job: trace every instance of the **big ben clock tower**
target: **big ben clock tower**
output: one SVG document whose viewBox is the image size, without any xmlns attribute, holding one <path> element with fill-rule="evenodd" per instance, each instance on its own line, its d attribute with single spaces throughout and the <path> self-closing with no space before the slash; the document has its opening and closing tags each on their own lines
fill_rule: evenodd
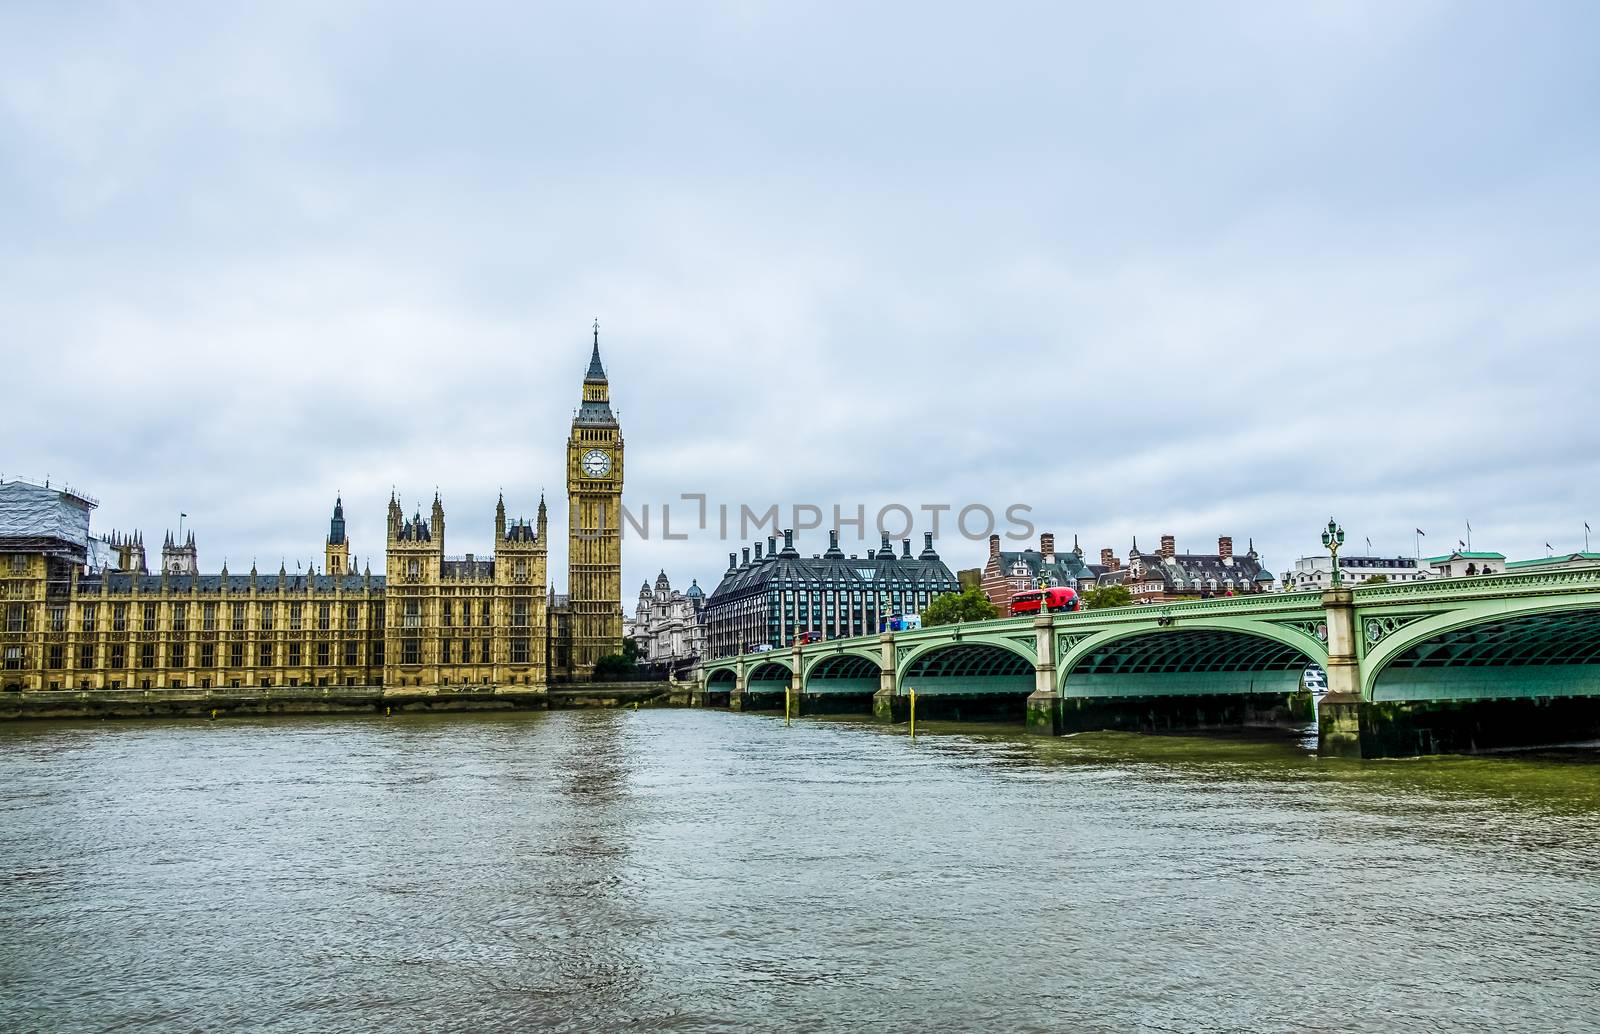
<svg viewBox="0 0 1600 1034">
<path fill-rule="evenodd" d="M 573 678 L 589 678 L 599 657 L 622 652 L 622 623 L 620 553 L 621 501 L 623 482 L 623 442 L 618 423 L 609 405 L 608 383 L 598 349 L 598 321 L 595 323 L 593 352 L 583 383 L 582 403 L 573 421 L 568 443 L 567 483 L 568 487 L 570 666 Z"/>
</svg>

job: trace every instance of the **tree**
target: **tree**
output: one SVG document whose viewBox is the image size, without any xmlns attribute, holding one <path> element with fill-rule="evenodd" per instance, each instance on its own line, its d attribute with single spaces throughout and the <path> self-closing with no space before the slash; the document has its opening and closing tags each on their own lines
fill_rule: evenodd
<svg viewBox="0 0 1600 1034">
<path fill-rule="evenodd" d="M 1133 603 L 1129 589 L 1123 584 L 1106 584 L 1087 590 L 1083 595 L 1082 601 L 1084 609 L 1093 610 L 1127 606 Z"/>
<path fill-rule="evenodd" d="M 593 672 L 593 680 L 598 681 L 626 681 L 638 677 L 638 645 L 632 638 L 624 638 L 622 646 L 622 652 L 616 654 L 604 655 L 597 660 Z"/>
<path fill-rule="evenodd" d="M 1388 582 L 1388 577 L 1383 574 L 1375 574 L 1365 579 L 1361 584 L 1382 584 Z"/>
<path fill-rule="evenodd" d="M 936 597 L 922 614 L 922 623 L 924 627 L 965 622 L 990 620 L 1000 616 L 1000 611 L 983 593 L 979 587 L 972 586 L 959 593 L 946 593 Z"/>
</svg>

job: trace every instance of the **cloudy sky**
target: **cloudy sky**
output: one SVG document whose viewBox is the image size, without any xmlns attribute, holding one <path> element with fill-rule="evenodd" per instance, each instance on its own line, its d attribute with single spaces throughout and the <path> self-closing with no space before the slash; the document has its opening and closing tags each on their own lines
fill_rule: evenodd
<svg viewBox="0 0 1600 1034">
<path fill-rule="evenodd" d="M 489 552 L 495 494 L 531 517 L 542 487 L 564 529 L 564 444 L 596 319 L 625 435 L 631 509 L 705 492 L 713 504 L 1030 505 L 1036 523 L 1095 552 L 1176 533 L 1181 548 L 1212 548 L 1219 532 L 1253 540 L 1277 572 L 1310 549 L 1330 513 L 1377 551 L 1444 550 L 1473 527 L 1473 545 L 1522 557 L 1581 547 L 1585 519 L 1600 528 L 1595 400 L 1600 286 L 1600 16 L 1587 4 L 1067 5 L 651 4 L 8 4 L 0 8 L 0 474 L 63 478 L 101 498 L 96 528 L 142 528 L 155 541 L 186 511 L 207 569 L 319 558 L 333 495 L 343 492 L 355 553 L 378 564 L 391 485 L 410 507 L 443 493 L 450 553 Z M 732 548 L 713 531 L 625 545 L 624 595 L 664 566 L 677 584 L 715 584 Z M 951 566 L 976 566 L 986 546 L 943 537 Z M 557 534 L 550 569 L 564 588 L 565 544 Z"/>
</svg>

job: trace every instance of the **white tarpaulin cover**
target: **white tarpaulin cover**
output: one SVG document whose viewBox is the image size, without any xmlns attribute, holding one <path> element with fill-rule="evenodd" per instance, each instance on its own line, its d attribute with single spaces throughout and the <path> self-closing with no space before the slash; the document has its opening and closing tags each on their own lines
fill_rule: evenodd
<svg viewBox="0 0 1600 1034">
<path fill-rule="evenodd" d="M 84 502 L 53 488 L 46 488 L 20 481 L 0 482 L 0 539 L 15 537 L 53 537 L 88 548 L 91 506 Z"/>
</svg>

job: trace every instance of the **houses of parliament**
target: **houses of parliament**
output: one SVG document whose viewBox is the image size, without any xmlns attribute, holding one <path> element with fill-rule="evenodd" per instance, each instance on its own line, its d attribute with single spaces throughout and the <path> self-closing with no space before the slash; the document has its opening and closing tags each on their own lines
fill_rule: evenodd
<svg viewBox="0 0 1600 1034">
<path fill-rule="evenodd" d="M 267 571 L 200 573 L 195 537 L 165 537 L 158 572 L 149 571 L 142 533 L 91 536 L 88 523 L 95 501 L 82 493 L 18 480 L 0 481 L 0 595 L 5 623 L 0 633 L 0 687 L 7 690 L 353 686 L 418 687 L 539 685 L 589 679 L 599 658 L 621 650 L 620 529 L 624 444 L 610 401 L 595 325 L 593 349 L 567 443 L 568 594 L 557 595 L 547 579 L 547 508 L 541 496 L 534 521 L 507 519 L 504 497 L 496 502 L 492 554 L 447 556 L 445 507 L 436 492 L 430 510 L 406 516 L 392 493 L 388 506 L 383 574 L 356 568 L 341 499 L 335 500 L 319 571 Z"/>
</svg>

